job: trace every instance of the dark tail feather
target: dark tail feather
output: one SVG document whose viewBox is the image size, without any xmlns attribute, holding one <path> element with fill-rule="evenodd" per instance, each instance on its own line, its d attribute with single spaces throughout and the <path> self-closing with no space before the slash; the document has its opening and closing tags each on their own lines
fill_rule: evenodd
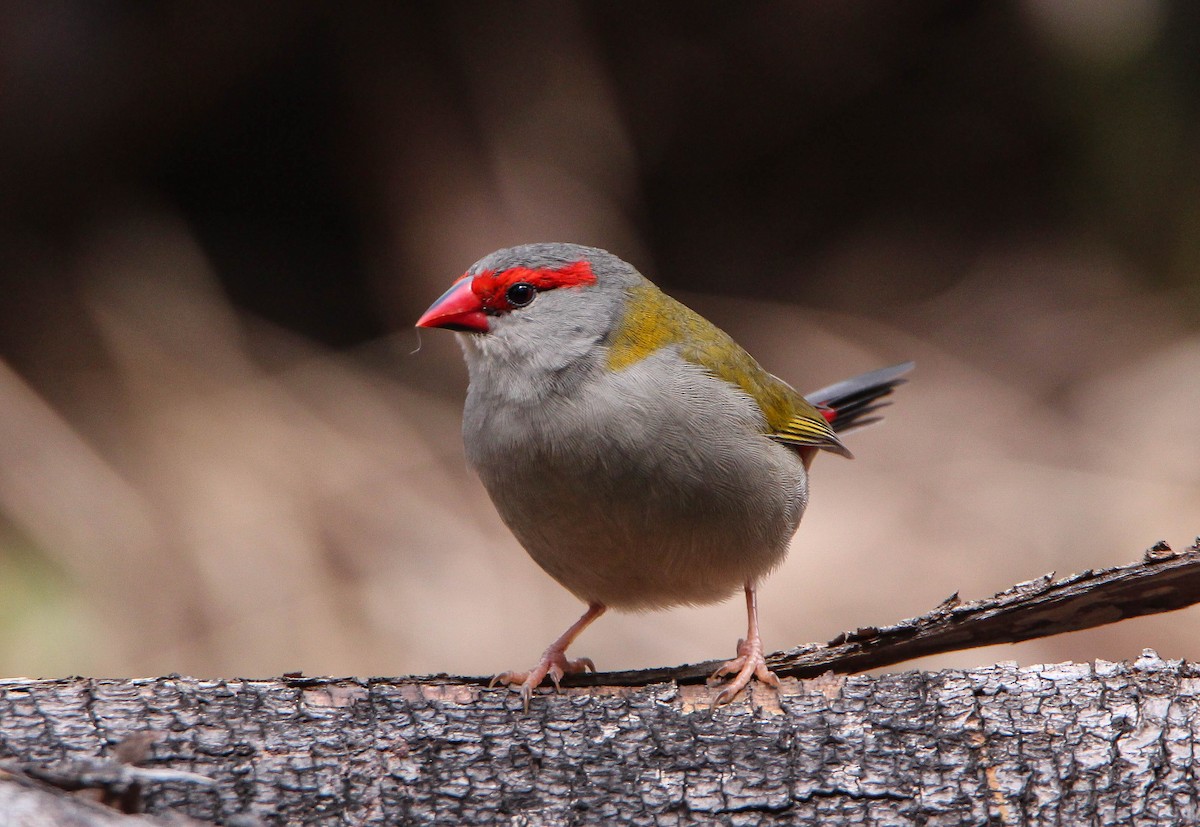
<svg viewBox="0 0 1200 827">
<path fill-rule="evenodd" d="M 890 404 L 882 399 L 890 395 L 897 386 L 907 381 L 901 377 L 915 367 L 912 361 L 880 369 L 825 387 L 806 396 L 807 401 L 820 408 L 833 410 L 829 421 L 833 431 L 840 433 L 859 428 L 879 421 L 882 417 L 869 415 Z"/>
</svg>

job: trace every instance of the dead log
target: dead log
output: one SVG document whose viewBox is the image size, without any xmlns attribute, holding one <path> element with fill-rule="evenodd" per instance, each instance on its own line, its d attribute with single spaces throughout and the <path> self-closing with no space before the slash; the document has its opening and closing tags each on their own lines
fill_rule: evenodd
<svg viewBox="0 0 1200 827">
<path fill-rule="evenodd" d="M 1200 737 L 1200 669 L 1147 652 L 1135 663 L 1066 664 L 1021 668 L 1007 663 L 976 670 L 785 679 L 781 694 L 758 689 L 726 707 L 711 709 L 709 690 L 686 674 L 668 682 L 623 686 L 601 674 L 596 685 L 536 696 L 528 714 L 513 692 L 487 689 L 482 678 L 332 679 L 204 680 L 196 678 L 0 680 L 0 825 L 35 823 L 12 815 L 38 806 L 77 807 L 76 824 L 175 823 L 185 817 L 213 823 L 444 824 L 930 824 L 1187 824 L 1200 820 L 1195 757 Z M 824 654 L 827 669 L 852 669 L 872 658 L 983 639 L 1004 629 L 1017 640 L 1200 601 L 1200 548 L 1177 554 L 1159 547 L 1133 566 L 1053 581 L 1048 577 L 973 604 L 946 603 L 922 619 L 843 636 L 826 647 L 805 648 L 800 658 Z M 153 822 L 68 797 L 85 788 L 116 806 L 128 801 L 131 784 Z M 810 668 L 781 655 L 785 671 Z"/>
</svg>

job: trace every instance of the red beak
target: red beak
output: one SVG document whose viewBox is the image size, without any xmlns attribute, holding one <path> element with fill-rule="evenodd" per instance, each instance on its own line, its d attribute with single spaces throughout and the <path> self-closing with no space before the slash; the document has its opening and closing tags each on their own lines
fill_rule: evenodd
<svg viewBox="0 0 1200 827">
<path fill-rule="evenodd" d="M 489 330 L 488 317 L 479 298 L 472 290 L 472 279 L 465 276 L 457 281 L 438 299 L 429 307 L 416 323 L 416 327 L 441 328 L 463 332 L 484 333 Z"/>
</svg>

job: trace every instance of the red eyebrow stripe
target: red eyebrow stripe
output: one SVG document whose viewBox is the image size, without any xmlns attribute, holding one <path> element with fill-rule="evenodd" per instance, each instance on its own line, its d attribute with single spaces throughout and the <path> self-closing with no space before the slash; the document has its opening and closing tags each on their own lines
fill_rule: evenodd
<svg viewBox="0 0 1200 827">
<path fill-rule="evenodd" d="M 561 267 L 534 269 L 521 266 L 509 268 L 499 272 L 488 270 L 481 271 L 472 281 L 472 290 L 479 298 L 485 307 L 494 311 L 504 311 L 512 309 L 504 296 L 507 289 L 517 283 L 527 283 L 540 290 L 577 286 L 593 283 L 596 279 L 588 261 L 581 260 Z"/>
</svg>

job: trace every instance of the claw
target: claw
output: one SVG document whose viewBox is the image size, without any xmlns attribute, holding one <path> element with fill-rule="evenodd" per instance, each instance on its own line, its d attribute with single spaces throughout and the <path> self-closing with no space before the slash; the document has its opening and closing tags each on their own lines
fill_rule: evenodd
<svg viewBox="0 0 1200 827">
<path fill-rule="evenodd" d="M 749 623 L 748 638 L 738 640 L 737 652 L 738 656 L 719 667 L 707 681 L 711 685 L 729 676 L 733 676 L 717 695 L 714 701 L 714 707 L 729 702 L 755 678 L 767 686 L 778 689 L 780 685 L 778 678 L 766 665 L 762 642 L 758 630 L 756 596 L 753 583 L 748 583 L 745 588 Z"/>
<path fill-rule="evenodd" d="M 511 671 L 507 671 L 493 676 L 488 685 L 488 689 L 493 689 L 500 684 L 510 685 L 523 682 L 527 673 L 520 673 Z"/>
<path fill-rule="evenodd" d="M 526 712 L 534 690 L 549 676 L 557 692 L 561 690 L 560 682 L 565 675 L 583 673 L 587 671 L 596 672 L 594 663 L 588 657 L 575 660 L 568 660 L 563 652 L 551 648 L 547 650 L 534 668 L 526 672 L 508 671 L 494 676 L 489 683 L 489 688 L 494 688 L 501 683 L 517 689 L 522 697 Z"/>
<path fill-rule="evenodd" d="M 766 685 L 776 689 L 780 686 L 778 677 L 767 667 L 760 639 L 756 639 L 750 642 L 739 641 L 737 658 L 729 661 L 717 669 L 709 679 L 710 685 L 729 676 L 734 676 L 721 690 L 713 704 L 718 706 L 730 701 L 755 678 Z"/>
<path fill-rule="evenodd" d="M 587 612 L 561 636 L 545 650 L 537 664 L 527 672 L 508 671 L 494 676 L 489 683 L 489 689 L 504 684 L 517 689 L 522 697 L 524 709 L 527 713 L 533 691 L 549 676 L 557 692 L 561 690 L 560 682 L 565 675 L 597 671 L 594 662 L 586 657 L 573 660 L 566 659 L 565 650 L 578 634 L 605 611 L 605 607 L 598 603 L 592 603 Z"/>
</svg>

